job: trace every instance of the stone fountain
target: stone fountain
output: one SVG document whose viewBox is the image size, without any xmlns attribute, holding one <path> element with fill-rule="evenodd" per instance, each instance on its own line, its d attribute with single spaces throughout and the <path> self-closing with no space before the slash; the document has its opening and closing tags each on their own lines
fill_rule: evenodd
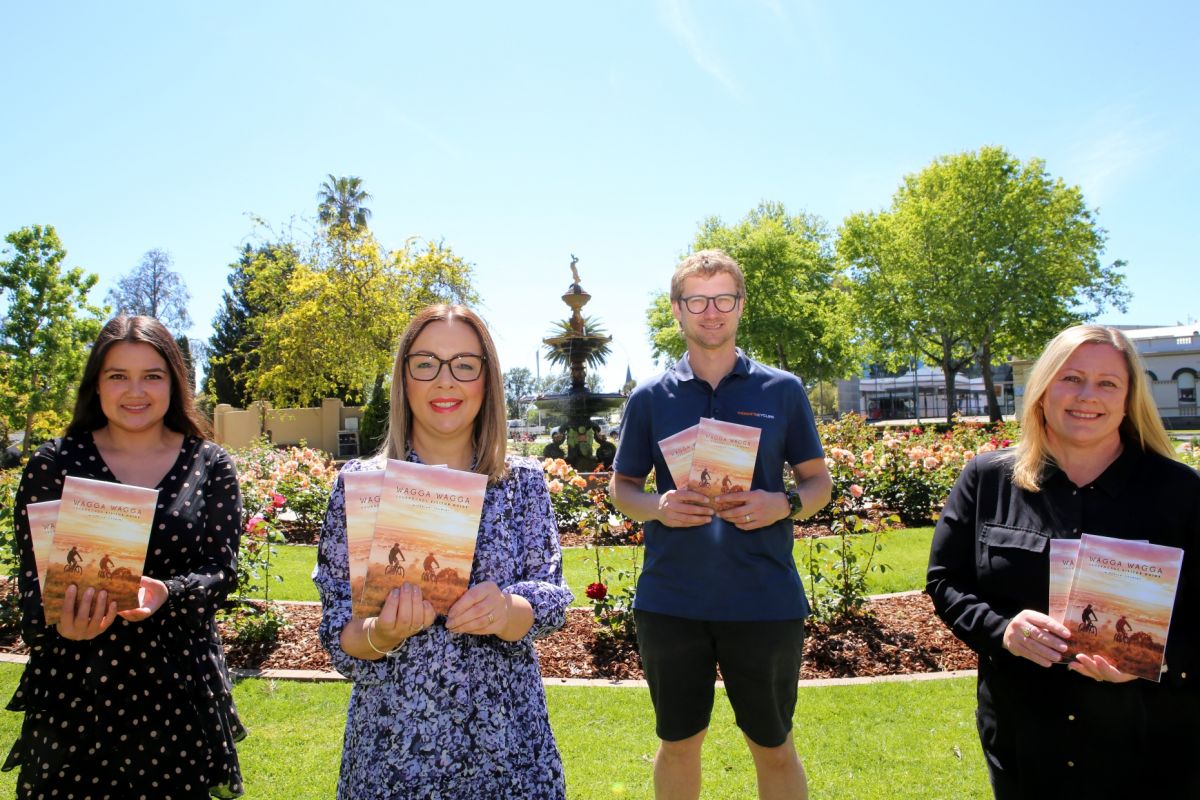
<svg viewBox="0 0 1200 800">
<path fill-rule="evenodd" d="M 565 364 L 569 370 L 570 386 L 566 392 L 540 395 L 534 398 L 538 408 L 550 413 L 551 421 L 565 432 L 567 449 L 566 461 L 580 472 L 591 472 L 596 466 L 591 418 L 618 407 L 625 401 L 626 397 L 618 393 L 598 393 L 588 390 L 585 383 L 587 365 L 599 366 L 604 363 L 612 337 L 591 328 L 581 311 L 592 297 L 582 287 L 577 266 L 578 259 L 572 254 L 571 268 L 573 280 L 561 299 L 572 311 L 570 318 L 559 325 L 560 332 L 543 340 L 549 351 L 551 361 Z"/>
</svg>

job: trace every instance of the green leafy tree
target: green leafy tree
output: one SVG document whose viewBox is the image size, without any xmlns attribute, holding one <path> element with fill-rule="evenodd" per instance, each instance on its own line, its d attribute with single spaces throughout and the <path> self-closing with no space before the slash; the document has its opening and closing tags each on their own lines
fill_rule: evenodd
<svg viewBox="0 0 1200 800">
<path fill-rule="evenodd" d="M 144 315 L 156 318 L 176 336 L 180 336 L 191 327 L 191 320 L 187 310 L 190 294 L 181 275 L 171 269 L 173 262 L 169 253 L 161 249 L 153 249 L 146 252 L 138 266 L 129 274 L 119 279 L 115 288 L 109 290 L 106 299 L 117 313 L 132 315 Z"/>
<path fill-rule="evenodd" d="M 355 176 L 336 177 L 330 173 L 325 181 L 321 186 L 317 196 L 319 201 L 318 219 L 325 226 L 342 226 L 354 229 L 365 228 L 372 212 L 362 204 L 371 199 L 371 195 L 363 189 L 361 179 Z"/>
<path fill-rule="evenodd" d="M 295 264 L 284 287 L 276 281 L 255 273 L 246 291 L 250 303 L 273 310 L 253 317 L 250 328 L 259 341 L 257 364 L 247 372 L 247 384 L 253 394 L 281 405 L 314 402 L 325 396 L 342 396 L 347 389 L 362 393 L 377 387 L 391 370 L 394 350 L 401 332 L 418 309 L 432 303 L 470 303 L 475 300 L 470 266 L 441 243 L 409 241 L 404 248 L 387 254 L 367 229 L 336 226 L 325 228 L 312 249 Z"/>
<path fill-rule="evenodd" d="M 503 377 L 509 419 L 519 419 L 521 415 L 521 405 L 520 398 L 531 394 L 534 388 L 534 378 L 529 369 L 522 367 L 514 367 L 504 372 Z"/>
<path fill-rule="evenodd" d="M 993 360 L 997 355 L 1037 352 L 1045 341 L 1065 326 L 1094 317 L 1109 303 L 1123 309 L 1127 297 L 1119 260 L 1105 266 L 1099 261 L 1107 237 L 1079 190 L 1049 176 L 1041 159 L 1021 162 L 997 146 L 940 158 L 920 173 L 907 176 L 886 212 L 853 214 L 843 223 L 838 244 L 839 256 L 850 269 L 855 282 L 855 299 L 878 359 L 895 368 L 916 353 L 945 372 L 949 418 L 955 411 L 953 382 L 958 371 L 978 363 L 987 386 L 990 415 L 996 421 L 1001 416 L 992 381 Z"/>
<path fill-rule="evenodd" d="M 299 261 L 298 249 L 290 244 L 264 244 L 256 247 L 246 244 L 237 262 L 228 265 L 232 271 L 227 279 L 228 287 L 223 294 L 221 305 L 213 321 L 213 333 L 208 343 L 208 368 L 206 372 L 205 392 L 215 404 L 225 403 L 244 409 L 254 398 L 247 384 L 259 364 L 258 349 L 260 342 L 252 321 L 258 316 L 282 310 L 289 280 Z M 251 301 L 249 290 L 252 281 L 257 281 L 260 287 L 275 285 L 276 292 L 260 291 L 258 301 Z"/>
<path fill-rule="evenodd" d="M 78 268 L 63 269 L 66 252 L 53 227 L 34 225 L 10 233 L 5 240 L 11 248 L 11 257 L 0 263 L 0 288 L 5 292 L 7 307 L 0 328 L 0 381 L 6 389 L 0 397 L 0 410 L 10 428 L 24 430 L 23 455 L 28 455 L 36 440 L 51 433 L 69 417 L 74 395 L 89 349 L 99 332 L 105 309 L 90 304 L 88 296 L 99 278 Z"/>
<path fill-rule="evenodd" d="M 360 439 L 360 450 L 364 455 L 378 451 L 382 445 L 387 431 L 390 413 L 390 386 L 381 380 L 374 388 L 362 414 L 359 433 Z"/>
<path fill-rule="evenodd" d="M 830 236 L 822 219 L 806 214 L 790 215 L 781 203 L 763 202 L 737 224 L 727 225 L 718 217 L 709 217 L 701 225 L 692 250 L 715 248 L 725 251 L 741 265 L 746 281 L 747 300 L 738 333 L 739 344 L 754 358 L 802 376 L 808 381 L 837 379 L 849 373 L 860 361 L 854 341 L 849 290 L 840 280 Z M 669 296 L 665 291 L 654 298 L 646 314 L 653 354 L 661 361 L 677 359 L 686 349 L 671 311 Z"/>
</svg>

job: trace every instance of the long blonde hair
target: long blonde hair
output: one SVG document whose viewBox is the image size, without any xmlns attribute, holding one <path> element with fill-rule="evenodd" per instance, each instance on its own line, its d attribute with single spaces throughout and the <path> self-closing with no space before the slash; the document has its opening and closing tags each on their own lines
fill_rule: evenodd
<svg viewBox="0 0 1200 800">
<path fill-rule="evenodd" d="M 1144 366 L 1132 342 L 1118 329 L 1100 325 L 1079 325 L 1065 329 L 1051 340 L 1033 366 L 1026 384 L 1024 404 L 1021 420 L 1021 438 L 1013 453 L 1013 480 L 1018 487 L 1035 492 L 1039 491 L 1043 473 L 1052 458 L 1049 448 L 1043 404 L 1044 395 L 1060 369 L 1079 346 L 1086 344 L 1107 344 L 1123 355 L 1128 374 L 1125 415 L 1120 425 L 1120 436 L 1127 446 L 1135 445 L 1143 449 L 1174 459 L 1175 453 L 1152 398 Z"/>
<path fill-rule="evenodd" d="M 475 457 L 474 472 L 488 475 L 492 484 L 508 473 L 505 458 L 507 447 L 506 407 L 497 351 L 484 323 L 476 313 L 465 306 L 438 304 L 425 307 L 416 314 L 401 336 L 393 368 L 388 426 L 381 452 L 385 457 L 399 459 L 406 457 L 412 425 L 412 413 L 405 390 L 405 362 L 413 343 L 427 325 L 433 322 L 463 322 L 473 329 L 481 345 L 484 362 L 484 394 L 482 406 L 474 422 L 472 441 Z"/>
</svg>

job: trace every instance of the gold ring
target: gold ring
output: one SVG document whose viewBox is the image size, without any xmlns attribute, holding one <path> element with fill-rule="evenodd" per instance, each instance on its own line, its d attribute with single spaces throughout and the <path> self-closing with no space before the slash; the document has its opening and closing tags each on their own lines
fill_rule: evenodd
<svg viewBox="0 0 1200 800">
<path fill-rule="evenodd" d="M 748 523 L 752 521 L 752 516 L 748 514 L 747 514 L 745 518 L 745 522 Z"/>
<path fill-rule="evenodd" d="M 1030 638 L 1033 632 L 1032 627 L 1027 627 L 1022 630 L 1022 635 L 1026 638 Z"/>
<path fill-rule="evenodd" d="M 489 612 L 487 616 L 487 617 L 489 624 L 494 623 L 495 619 L 493 612 Z"/>
</svg>

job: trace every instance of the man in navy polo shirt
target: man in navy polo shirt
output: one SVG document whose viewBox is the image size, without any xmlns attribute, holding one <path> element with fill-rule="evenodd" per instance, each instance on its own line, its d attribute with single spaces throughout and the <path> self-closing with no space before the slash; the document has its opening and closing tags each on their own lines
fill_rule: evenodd
<svg viewBox="0 0 1200 800">
<path fill-rule="evenodd" d="M 655 712 L 659 748 L 653 773 L 657 800 L 698 799 L 701 782 L 700 752 L 711 714 L 717 665 L 754 761 L 760 798 L 807 798 L 806 777 L 791 734 L 808 604 L 792 555 L 792 521 L 810 516 L 829 501 L 832 487 L 806 394 L 798 377 L 749 360 L 734 344 L 745 300 L 745 282 L 738 264 L 719 249 L 696 252 L 678 265 L 671 281 L 672 308 L 687 346 L 687 354 L 668 371 L 635 389 L 625 410 L 611 488 L 614 505 L 627 516 L 645 523 L 645 566 L 637 587 L 635 613 L 639 646 Z M 717 497 L 717 512 L 703 494 L 675 487 L 657 442 L 697 423 L 702 416 L 758 427 L 762 430 L 751 490 Z M 645 494 L 642 485 L 653 467 L 659 493 Z M 797 489 L 786 493 L 782 470 L 790 464 Z"/>
</svg>

